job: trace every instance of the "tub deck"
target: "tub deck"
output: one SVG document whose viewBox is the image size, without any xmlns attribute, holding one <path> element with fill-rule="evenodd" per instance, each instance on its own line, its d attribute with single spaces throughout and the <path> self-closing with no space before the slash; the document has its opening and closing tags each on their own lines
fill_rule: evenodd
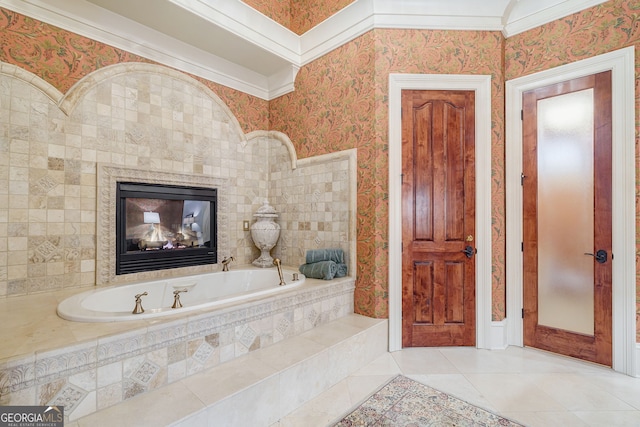
<svg viewBox="0 0 640 427">
<path fill-rule="evenodd" d="M 353 313 L 353 293 L 356 278 L 348 277 L 329 281 L 309 279 L 300 287 L 264 298 L 147 320 L 104 323 L 87 323 L 66 321 L 56 316 L 57 303 L 73 294 L 88 290 L 80 288 L 39 295 L 9 298 L 0 302 L 0 334 L 3 344 L 0 348 L 0 405 L 26 405 L 65 404 L 65 415 L 71 421 L 203 371 Z"/>
</svg>

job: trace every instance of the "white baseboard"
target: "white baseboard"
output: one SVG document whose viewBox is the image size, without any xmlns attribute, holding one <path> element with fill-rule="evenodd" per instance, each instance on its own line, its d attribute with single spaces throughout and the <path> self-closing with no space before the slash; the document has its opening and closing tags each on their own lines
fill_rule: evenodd
<svg viewBox="0 0 640 427">
<path fill-rule="evenodd" d="M 507 318 L 500 321 L 491 321 L 490 344 L 490 349 L 506 349 L 509 345 L 507 341 Z"/>
</svg>

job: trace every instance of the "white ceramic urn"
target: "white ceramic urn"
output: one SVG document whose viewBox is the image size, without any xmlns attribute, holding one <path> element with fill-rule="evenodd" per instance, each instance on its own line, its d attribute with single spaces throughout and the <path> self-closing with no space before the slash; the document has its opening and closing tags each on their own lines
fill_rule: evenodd
<svg viewBox="0 0 640 427">
<path fill-rule="evenodd" d="M 262 206 L 255 212 L 256 221 L 252 225 L 250 229 L 252 238 L 256 246 L 261 252 L 261 256 L 252 262 L 253 265 L 264 268 L 274 266 L 273 259 L 270 254 L 271 249 L 275 246 L 279 238 L 280 232 L 280 226 L 275 221 L 278 215 L 273 207 L 265 200 Z"/>
</svg>

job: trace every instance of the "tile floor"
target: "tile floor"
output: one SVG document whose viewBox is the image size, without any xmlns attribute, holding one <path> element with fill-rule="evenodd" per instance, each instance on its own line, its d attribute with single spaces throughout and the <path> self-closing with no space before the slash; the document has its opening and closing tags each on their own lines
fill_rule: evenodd
<svg viewBox="0 0 640 427">
<path fill-rule="evenodd" d="M 347 413 L 395 375 L 401 374 L 529 426 L 560 426 L 564 427 L 583 426 L 640 426 L 640 378 L 632 378 L 603 367 L 528 348 L 511 347 L 505 350 L 478 350 L 474 348 L 414 348 L 385 354 L 273 425 L 273 427 L 327 426 Z"/>
</svg>

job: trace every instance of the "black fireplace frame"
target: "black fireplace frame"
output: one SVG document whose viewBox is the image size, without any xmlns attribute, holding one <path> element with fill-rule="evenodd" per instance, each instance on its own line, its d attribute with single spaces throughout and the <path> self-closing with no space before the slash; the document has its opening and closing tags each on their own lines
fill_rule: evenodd
<svg viewBox="0 0 640 427">
<path fill-rule="evenodd" d="M 116 275 L 120 275 L 141 272 L 213 264 L 217 263 L 217 188 L 212 188 L 130 182 L 117 182 L 116 197 Z M 210 238 L 208 246 L 194 247 L 179 250 L 127 251 L 126 220 L 126 198 L 140 198 L 174 200 L 187 200 L 210 201 Z"/>
</svg>

